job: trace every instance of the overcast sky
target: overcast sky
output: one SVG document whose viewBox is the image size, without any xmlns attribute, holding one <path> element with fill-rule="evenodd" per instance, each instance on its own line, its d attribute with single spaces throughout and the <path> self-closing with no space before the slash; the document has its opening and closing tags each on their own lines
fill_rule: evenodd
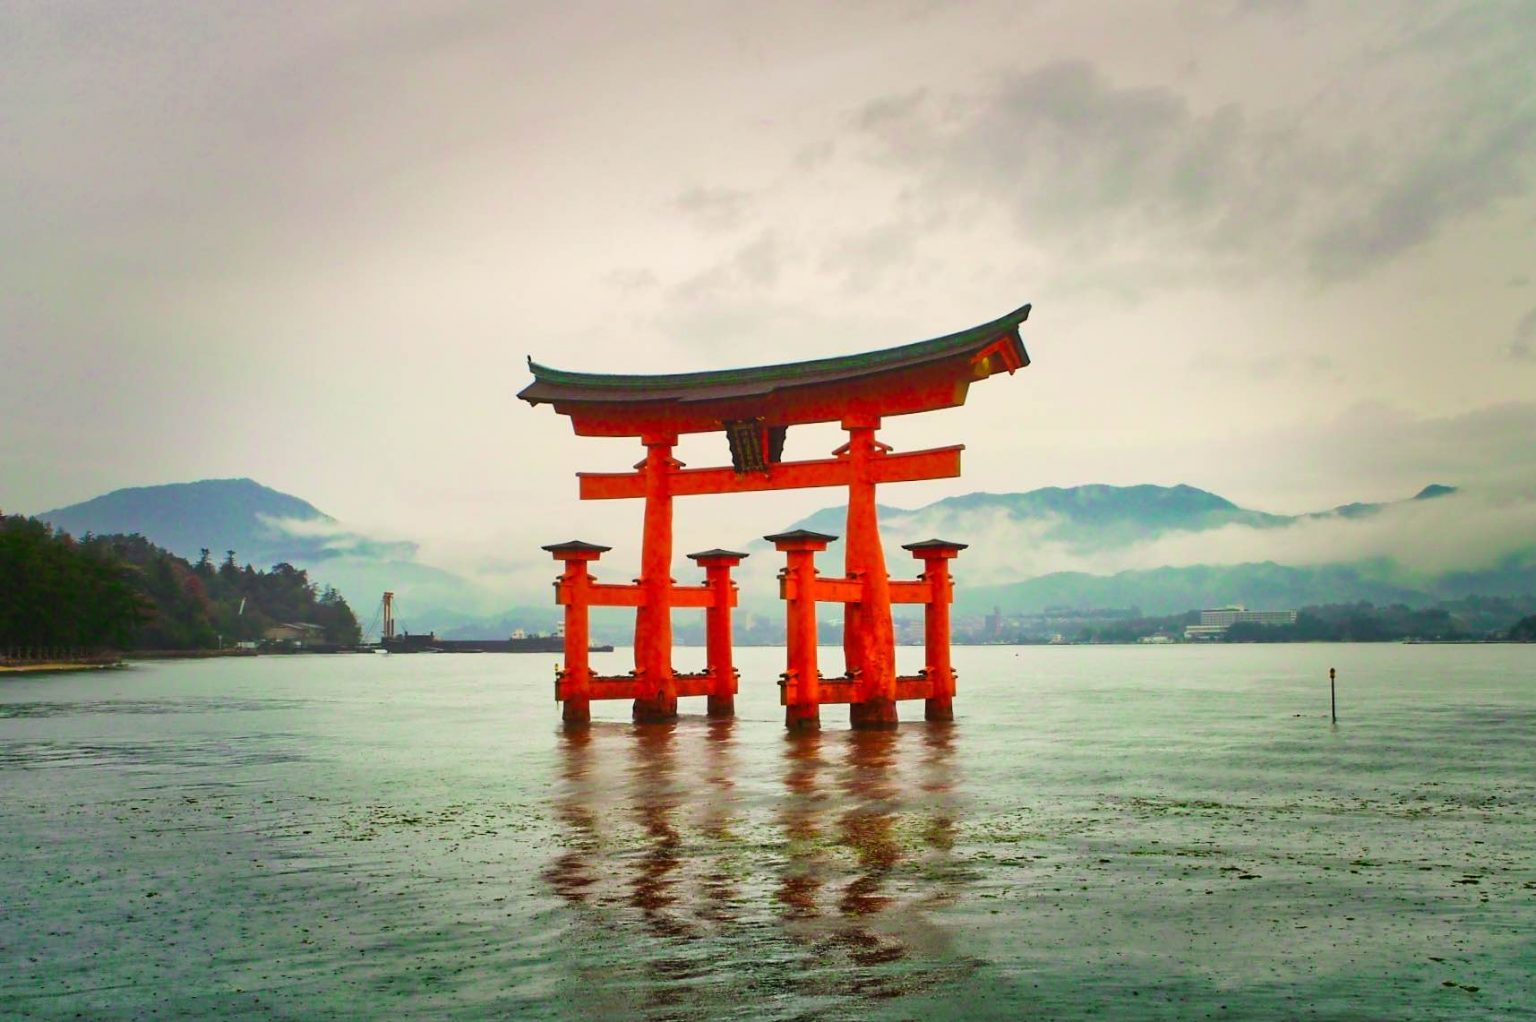
<svg viewBox="0 0 1536 1022">
<path fill-rule="evenodd" d="M 978 383 L 964 409 L 889 421 L 884 438 L 901 448 L 967 443 L 964 479 L 885 488 L 881 500 L 909 507 L 954 493 L 1087 483 L 1190 483 L 1266 511 L 1291 512 L 1408 495 L 1430 481 L 1531 491 L 1536 456 L 1536 3 L 1263 0 L 1207 2 L 815 3 L 102 3 L 0 2 L 0 508 L 33 513 L 126 486 L 244 475 L 302 497 L 357 528 L 421 540 L 439 557 L 520 559 L 572 534 L 618 546 L 638 543 L 639 507 L 579 505 L 573 471 L 625 469 L 641 455 L 638 443 L 574 438 L 566 419 L 516 401 L 528 357 L 572 370 L 667 372 L 795 360 L 896 345 L 976 325 L 1030 301 L 1028 370 Z M 684 542 L 731 545 L 837 500 L 832 490 L 679 502 Z M 841 441 L 835 430 L 793 430 L 787 454 L 820 457 Z M 720 438 L 680 451 L 694 466 L 724 461 Z"/>
</svg>

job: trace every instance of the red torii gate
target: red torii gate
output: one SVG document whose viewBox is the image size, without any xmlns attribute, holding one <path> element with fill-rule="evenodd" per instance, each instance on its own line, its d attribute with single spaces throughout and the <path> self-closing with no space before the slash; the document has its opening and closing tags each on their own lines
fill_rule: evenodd
<svg viewBox="0 0 1536 1022">
<path fill-rule="evenodd" d="M 971 382 L 1030 364 L 1018 331 L 1031 309 L 1027 305 L 995 321 L 944 337 L 857 355 L 742 369 L 667 375 L 614 375 L 557 370 L 528 361 L 535 380 L 517 396 L 570 417 L 577 436 L 639 437 L 647 455 L 632 473 L 578 473 L 581 499 L 645 498 L 640 578 L 632 585 L 603 585 L 593 581 L 586 566 L 611 548 L 575 541 L 544 547 L 566 566 L 557 583 L 557 601 L 566 607 L 565 664 L 555 687 L 567 722 L 588 720 L 590 699 L 631 698 L 636 721 L 672 719 L 678 696 L 707 695 L 710 714 L 731 715 L 736 682 L 730 649 L 730 610 L 736 595 L 728 573 L 746 554 L 718 549 L 691 555 L 708 573 L 704 586 L 678 586 L 672 581 L 672 499 L 676 496 L 827 486 L 849 487 L 844 578 L 816 578 L 813 556 L 835 537 L 803 532 L 766 537 L 790 557 L 780 583 L 790 614 L 789 660 L 781 697 L 790 729 L 817 726 L 820 703 L 848 701 L 854 728 L 895 726 L 897 698 L 925 698 L 928 719 L 949 719 L 954 675 L 949 667 L 947 562 L 965 545 L 935 540 L 907 547 L 926 567 L 918 582 L 890 581 L 878 531 L 874 488 L 881 483 L 957 477 L 962 445 L 897 454 L 874 438 L 883 417 L 960 406 Z M 587 607 L 599 605 L 636 607 L 635 670 L 622 677 L 593 676 L 588 665 Z M 926 603 L 927 669 L 915 679 L 897 679 L 894 666 L 893 602 Z M 692 606 L 708 613 L 708 668 L 701 675 L 678 675 L 671 665 L 671 609 Z M 821 679 L 815 663 L 815 605 L 818 600 L 843 603 L 846 676 Z M 784 436 L 790 425 L 838 421 L 849 437 L 828 459 L 782 462 Z M 726 432 L 732 465 L 688 470 L 671 455 L 680 433 Z"/>
</svg>

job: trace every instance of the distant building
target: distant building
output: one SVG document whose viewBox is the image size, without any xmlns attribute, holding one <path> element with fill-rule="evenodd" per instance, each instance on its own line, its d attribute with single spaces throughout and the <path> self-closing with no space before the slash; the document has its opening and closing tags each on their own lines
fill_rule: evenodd
<svg viewBox="0 0 1536 1022">
<path fill-rule="evenodd" d="M 1250 611 L 1239 604 L 1218 609 L 1202 610 L 1200 624 L 1186 627 L 1184 637 L 1190 641 L 1212 641 L 1221 639 L 1232 625 L 1238 623 L 1251 623 L 1269 626 L 1294 624 L 1297 617 L 1296 611 Z"/>
<path fill-rule="evenodd" d="M 302 645 L 324 642 L 324 628 L 319 625 L 307 623 L 283 623 L 270 626 L 262 635 L 269 642 L 290 642 Z"/>
<path fill-rule="evenodd" d="M 985 616 L 983 630 L 985 640 L 995 640 L 1000 637 L 1002 629 L 1002 616 L 999 607 L 995 605 L 991 614 Z"/>
<path fill-rule="evenodd" d="M 894 625 L 896 641 L 900 644 L 907 645 L 920 645 L 924 640 L 924 622 L 921 618 L 899 617 L 894 619 Z"/>
</svg>

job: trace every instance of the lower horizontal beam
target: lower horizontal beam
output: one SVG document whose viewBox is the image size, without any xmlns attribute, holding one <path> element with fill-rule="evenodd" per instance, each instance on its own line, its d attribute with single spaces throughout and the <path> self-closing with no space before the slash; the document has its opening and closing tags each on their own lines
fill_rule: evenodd
<svg viewBox="0 0 1536 1022">
<path fill-rule="evenodd" d="M 817 602 L 840 603 L 860 603 L 864 598 L 864 583 L 860 579 L 817 577 L 813 581 L 812 595 Z M 932 584 L 924 580 L 890 580 L 889 586 L 891 604 L 927 604 L 933 602 Z M 780 598 L 788 601 L 802 598 L 800 581 L 793 575 L 785 575 L 780 578 Z"/>
<path fill-rule="evenodd" d="M 891 604 L 927 604 L 933 602 L 932 585 L 927 580 L 893 580 L 889 582 Z"/>
<path fill-rule="evenodd" d="M 594 676 L 589 680 L 585 697 L 590 700 L 621 699 L 632 699 L 640 697 L 640 680 L 632 676 Z M 647 686 L 646 696 L 649 696 L 651 686 Z"/>
<path fill-rule="evenodd" d="M 588 680 L 585 695 L 577 695 L 572 691 L 576 686 L 568 679 L 560 679 L 555 696 L 559 702 L 574 698 L 584 698 L 591 701 L 639 698 L 641 681 L 632 675 L 619 676 L 593 676 Z M 856 680 L 845 676 L 831 678 L 821 677 L 818 682 L 818 705 L 858 703 Z M 674 675 L 674 686 L 677 697 L 717 695 L 715 676 L 707 672 Z M 897 677 L 895 698 L 900 701 L 933 698 L 933 681 L 924 675 Z M 781 705 L 788 705 L 787 687 L 782 690 Z M 735 691 L 734 683 L 729 690 Z"/>
<path fill-rule="evenodd" d="M 905 700 L 926 699 L 933 698 L 933 681 L 925 675 L 899 677 L 896 678 L 896 693 L 895 697 L 898 701 Z"/>
<path fill-rule="evenodd" d="M 857 697 L 858 690 L 855 680 L 846 676 L 830 678 L 823 677 L 818 680 L 818 705 L 837 704 L 851 704 L 861 702 Z M 933 682 L 924 675 L 900 677 L 896 678 L 896 700 L 907 700 L 928 699 L 933 697 Z M 791 705 L 787 697 L 788 685 L 781 689 L 781 705 Z"/>
<path fill-rule="evenodd" d="M 704 696 L 716 694 L 716 681 L 713 675 L 706 673 L 684 674 L 675 675 L 674 679 L 676 695 L 680 697 L 691 696 Z"/>
<path fill-rule="evenodd" d="M 572 679 L 561 678 L 556 689 L 556 701 L 585 698 L 590 701 L 640 698 L 640 679 L 629 675 L 616 676 L 592 676 L 587 682 L 585 695 L 579 695 L 575 692 L 576 686 Z M 730 694 L 735 692 L 735 678 L 730 679 L 725 692 L 718 692 L 716 676 L 707 672 L 676 674 L 673 678 L 676 695 L 680 697 Z"/>
<path fill-rule="evenodd" d="M 639 583 L 629 584 L 589 583 L 586 588 L 588 606 L 626 607 L 640 607 L 645 605 L 645 595 Z M 715 590 L 707 585 L 687 586 L 672 585 L 670 591 L 670 606 L 678 608 L 694 608 L 707 609 L 715 605 Z M 573 603 L 573 588 L 567 583 L 556 583 L 556 605 L 567 606 Z M 734 588 L 727 591 L 730 606 L 736 606 L 738 597 Z"/>
<path fill-rule="evenodd" d="M 588 586 L 589 606 L 619 606 L 638 607 L 644 604 L 643 594 L 637 585 L 592 583 Z M 562 605 L 569 604 L 570 600 L 557 597 L 557 602 Z M 567 595 L 563 592 L 558 595 L 562 597 Z"/>
</svg>

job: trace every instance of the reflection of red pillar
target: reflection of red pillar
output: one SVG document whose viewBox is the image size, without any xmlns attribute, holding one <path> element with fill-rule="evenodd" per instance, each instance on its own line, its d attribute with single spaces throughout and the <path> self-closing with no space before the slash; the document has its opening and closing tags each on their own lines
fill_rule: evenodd
<svg viewBox="0 0 1536 1022">
<path fill-rule="evenodd" d="M 677 715 L 677 699 L 672 667 L 671 599 L 672 519 L 671 473 L 677 464 L 670 455 L 677 437 L 669 435 L 648 435 L 643 438 L 647 453 L 643 468 L 645 483 L 645 501 L 640 584 L 643 602 L 637 611 L 635 641 L 636 670 L 640 693 L 633 702 L 633 718 L 638 721 L 671 720 Z"/>
<path fill-rule="evenodd" d="M 734 696 L 737 686 L 737 677 L 733 661 L 731 610 L 735 587 L 731 580 L 731 569 L 748 555 L 740 552 L 713 549 L 687 555 L 706 570 L 706 585 L 712 593 L 712 602 L 706 610 L 706 636 L 707 664 L 713 680 L 711 691 L 707 694 L 707 714 L 712 717 L 734 717 Z"/>
<path fill-rule="evenodd" d="M 926 673 L 931 684 L 930 695 L 925 701 L 925 719 L 932 721 L 953 721 L 953 699 L 955 692 L 955 677 L 951 660 L 950 608 L 953 597 L 953 588 L 947 562 L 968 545 L 935 539 L 926 541 L 902 545 L 924 563 L 923 579 L 929 585 L 930 597 L 925 606 L 925 651 Z"/>
<path fill-rule="evenodd" d="M 787 660 L 782 701 L 786 708 L 785 717 L 786 728 L 792 731 L 819 729 L 819 672 L 817 662 L 817 638 L 814 555 L 836 537 L 804 530 L 796 531 L 764 537 L 787 555 L 787 565 L 781 575 L 781 596 L 786 602 L 787 624 Z"/>
<path fill-rule="evenodd" d="M 850 416 L 841 423 L 850 436 L 845 449 L 851 470 L 845 550 L 846 576 L 863 583 L 863 601 L 846 605 L 844 645 L 848 672 L 857 678 L 857 700 L 849 710 L 853 729 L 894 727 L 897 722 L 895 679 L 895 646 L 888 575 L 879 534 L 872 462 L 884 451 L 873 436 L 881 421 L 875 416 Z"/>
<path fill-rule="evenodd" d="M 590 720 L 590 684 L 589 585 L 591 581 L 587 563 L 598 559 L 609 547 L 573 540 L 565 543 L 543 546 L 558 560 L 564 562 L 564 571 L 556 582 L 557 602 L 564 604 L 564 667 L 558 672 L 555 697 L 563 703 L 563 720 L 569 723 L 584 723 Z"/>
</svg>

